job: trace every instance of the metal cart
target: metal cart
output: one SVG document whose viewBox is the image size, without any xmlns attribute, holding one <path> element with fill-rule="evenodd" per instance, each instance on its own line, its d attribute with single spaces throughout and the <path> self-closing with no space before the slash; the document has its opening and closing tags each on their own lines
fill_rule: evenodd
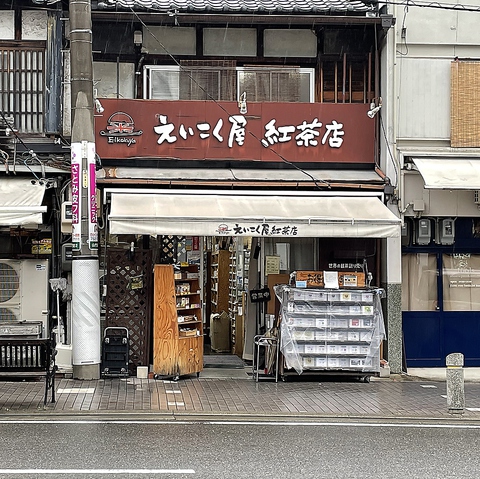
<svg viewBox="0 0 480 479">
<path fill-rule="evenodd" d="M 129 350 L 129 333 L 127 328 L 123 327 L 107 327 L 104 332 L 104 336 L 102 346 L 102 362 L 101 369 L 102 377 L 124 377 L 128 376 Z"/>
</svg>

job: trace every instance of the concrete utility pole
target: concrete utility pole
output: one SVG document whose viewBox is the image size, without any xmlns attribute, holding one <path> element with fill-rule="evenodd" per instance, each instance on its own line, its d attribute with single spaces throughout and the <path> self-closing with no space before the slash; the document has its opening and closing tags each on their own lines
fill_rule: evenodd
<svg viewBox="0 0 480 479">
<path fill-rule="evenodd" d="M 94 120 L 92 36 L 91 0 L 69 0 L 70 24 L 71 101 L 72 126 L 71 143 L 72 234 L 73 255 L 72 268 L 72 340 L 73 374 L 75 379 L 98 379 L 100 375 L 100 313 L 98 243 L 98 237 L 96 207 L 95 150 Z"/>
</svg>

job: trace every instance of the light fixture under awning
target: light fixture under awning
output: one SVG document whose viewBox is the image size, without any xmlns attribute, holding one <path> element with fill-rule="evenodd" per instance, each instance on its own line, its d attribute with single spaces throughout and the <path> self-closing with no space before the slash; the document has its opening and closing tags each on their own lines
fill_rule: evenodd
<svg viewBox="0 0 480 479">
<path fill-rule="evenodd" d="M 170 193 L 162 191 L 161 193 L 118 193 L 111 191 L 111 208 L 109 218 L 110 234 L 143 234 L 160 235 L 227 236 L 284 237 L 288 236 L 309 237 L 339 237 L 343 236 L 381 238 L 399 236 L 401 220 L 397 217 L 375 196 L 320 196 L 267 194 L 263 195 L 256 192 L 237 194 Z"/>
<path fill-rule="evenodd" d="M 425 182 L 425 188 L 429 189 L 474 190 L 480 189 L 480 158 L 471 159 L 465 158 L 412 158 Z"/>
<path fill-rule="evenodd" d="M 38 225 L 43 223 L 42 213 L 47 211 L 47 206 L 41 206 L 45 191 L 45 185 L 38 181 L 21 178 L 4 178 L 0 180 L 0 226 L 15 226 Z"/>
</svg>

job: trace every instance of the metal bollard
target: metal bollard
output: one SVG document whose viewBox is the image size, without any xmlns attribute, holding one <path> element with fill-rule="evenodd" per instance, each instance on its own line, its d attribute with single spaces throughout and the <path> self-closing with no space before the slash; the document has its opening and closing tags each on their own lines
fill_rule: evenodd
<svg viewBox="0 0 480 479">
<path fill-rule="evenodd" d="M 456 414 L 463 414 L 465 406 L 464 381 L 464 355 L 461 353 L 451 353 L 446 358 L 446 372 L 447 394 L 447 404 L 449 413 Z"/>
</svg>

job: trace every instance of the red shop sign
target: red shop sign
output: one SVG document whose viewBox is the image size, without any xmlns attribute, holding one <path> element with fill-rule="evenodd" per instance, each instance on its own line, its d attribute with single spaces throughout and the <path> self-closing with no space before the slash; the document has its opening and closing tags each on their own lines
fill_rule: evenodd
<svg viewBox="0 0 480 479">
<path fill-rule="evenodd" d="M 241 115 L 236 102 L 174 101 L 102 99 L 104 113 L 95 116 L 96 151 L 103 159 L 152 158 L 190 160 L 228 160 L 277 162 L 284 161 L 311 163 L 374 163 L 374 121 L 367 116 L 368 104 L 288 103 L 248 103 L 248 113 Z"/>
</svg>

